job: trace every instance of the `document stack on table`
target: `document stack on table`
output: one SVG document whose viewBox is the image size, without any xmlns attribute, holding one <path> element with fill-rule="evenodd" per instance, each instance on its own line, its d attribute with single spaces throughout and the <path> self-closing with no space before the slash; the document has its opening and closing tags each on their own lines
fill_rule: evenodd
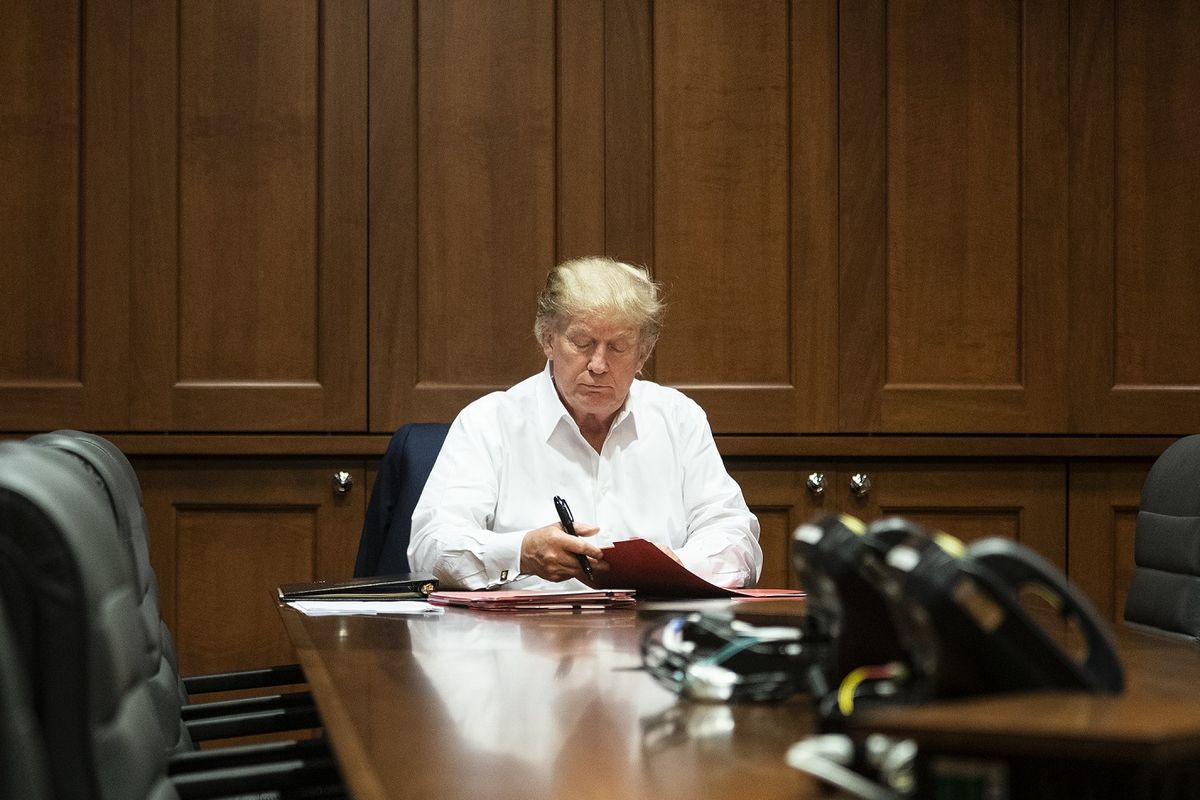
<svg viewBox="0 0 1200 800">
<path fill-rule="evenodd" d="M 321 581 L 285 584 L 278 587 L 277 592 L 280 601 L 309 616 L 332 615 L 439 614 L 444 610 L 425 601 L 436 588 L 439 582 L 432 575 L 418 574 L 399 574 L 334 581 Z"/>
<path fill-rule="evenodd" d="M 538 590 L 447 591 L 435 591 L 428 598 L 429 602 L 436 605 L 453 606 L 497 612 L 532 611 L 590 611 L 633 606 L 634 602 L 634 591 L 622 589 L 602 590 L 552 591 Z"/>
</svg>

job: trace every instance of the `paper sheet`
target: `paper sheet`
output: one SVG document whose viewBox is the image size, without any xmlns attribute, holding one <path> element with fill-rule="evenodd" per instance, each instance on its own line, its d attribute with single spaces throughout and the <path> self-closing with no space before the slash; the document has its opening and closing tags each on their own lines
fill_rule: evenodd
<svg viewBox="0 0 1200 800">
<path fill-rule="evenodd" d="M 443 614 L 444 609 L 422 600 L 317 600 L 291 600 L 288 605 L 309 616 L 344 615 Z"/>
</svg>

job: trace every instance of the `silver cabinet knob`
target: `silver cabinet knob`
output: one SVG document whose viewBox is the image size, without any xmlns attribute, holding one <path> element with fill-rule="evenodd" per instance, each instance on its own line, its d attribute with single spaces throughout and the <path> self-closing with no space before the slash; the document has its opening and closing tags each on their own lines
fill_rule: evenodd
<svg viewBox="0 0 1200 800">
<path fill-rule="evenodd" d="M 869 493 L 872 486 L 872 482 L 868 474 L 862 473 L 854 473 L 850 479 L 850 488 L 852 493 L 857 497 L 866 497 Z"/>
<path fill-rule="evenodd" d="M 348 471 L 336 471 L 333 476 L 334 492 L 338 495 L 344 495 L 350 492 L 353 485 L 353 477 Z"/>
<path fill-rule="evenodd" d="M 813 472 L 808 475 L 806 481 L 806 487 L 809 493 L 814 496 L 821 496 L 825 491 L 827 483 L 825 475 L 819 472 Z"/>
</svg>

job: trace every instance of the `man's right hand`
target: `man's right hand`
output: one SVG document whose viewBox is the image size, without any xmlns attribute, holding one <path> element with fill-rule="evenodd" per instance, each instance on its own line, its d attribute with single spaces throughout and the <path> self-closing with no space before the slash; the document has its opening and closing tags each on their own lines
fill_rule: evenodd
<svg viewBox="0 0 1200 800">
<path fill-rule="evenodd" d="M 581 553 L 595 563 L 603 558 L 599 548 L 585 537 L 591 537 L 599 531 L 597 527 L 577 522 L 573 525 L 578 536 L 568 535 L 559 522 L 530 531 L 523 537 L 520 554 L 520 570 L 522 574 L 536 575 L 550 581 L 559 582 L 572 578 L 587 580 L 576 555 Z"/>
</svg>

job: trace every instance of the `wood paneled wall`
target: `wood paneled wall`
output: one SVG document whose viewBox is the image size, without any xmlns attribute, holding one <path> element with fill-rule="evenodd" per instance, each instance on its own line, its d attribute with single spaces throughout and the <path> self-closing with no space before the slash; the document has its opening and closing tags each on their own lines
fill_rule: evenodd
<svg viewBox="0 0 1200 800">
<path fill-rule="evenodd" d="M 1197 157 L 1200 11 L 1182 0 L 505 0 L 93 0 L 11 0 L 0 7 L 0 435 L 74 426 L 138 442 L 157 530 L 156 560 L 170 596 L 209 588 L 210 564 L 246 564 L 229 577 L 230 605 L 256 609 L 242 628 L 168 606 L 194 668 L 277 661 L 281 640 L 253 649 L 272 621 L 264 557 L 296 579 L 345 576 L 368 486 L 332 496 L 330 473 L 368 474 L 390 431 L 408 421 L 451 419 L 467 402 L 537 371 L 543 359 L 531 333 L 534 297 L 548 268 L 565 258 L 602 252 L 648 266 L 666 290 L 669 317 L 647 376 L 682 389 L 703 405 L 764 528 L 769 583 L 788 581 L 787 532 L 817 509 L 906 514 L 972 536 L 994 531 L 1027 541 L 1081 582 L 1108 613 L 1119 614 L 1130 557 L 1130 511 L 1149 457 L 1200 421 L 1200 224 Z M 851 491 L 851 474 L 875 476 L 870 496 Z M 827 478 L 826 495 L 806 488 L 810 473 Z"/>
<path fill-rule="evenodd" d="M 566 257 L 603 252 L 648 265 L 667 290 L 669 322 L 647 374 L 695 396 L 719 433 L 1178 434 L 1194 427 L 1200 395 L 1193 330 L 1200 325 L 1192 133 L 1200 123 L 1190 101 L 1200 68 L 1188 45 L 1200 22 L 1190 4 L 1166 2 L 1060 2 L 618 0 L 449 2 L 65 2 L 4 4 L 1 242 L 10 312 L 0 316 L 0 428 L 22 430 L 68 425 L 109 431 L 388 432 L 407 420 L 449 419 L 469 400 L 537 370 L 542 357 L 529 332 L 534 296 L 548 267 Z"/>
</svg>

